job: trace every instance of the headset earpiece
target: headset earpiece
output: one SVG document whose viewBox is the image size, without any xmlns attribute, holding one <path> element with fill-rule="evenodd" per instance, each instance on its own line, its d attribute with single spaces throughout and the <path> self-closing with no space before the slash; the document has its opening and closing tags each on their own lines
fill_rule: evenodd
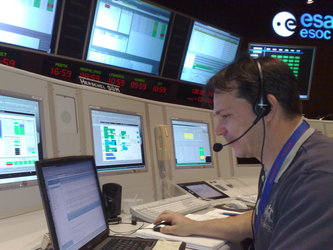
<svg viewBox="0 0 333 250">
<path fill-rule="evenodd" d="M 254 112 L 257 116 L 256 121 L 258 121 L 269 113 L 271 109 L 270 104 L 267 99 L 266 94 L 266 92 L 264 86 L 263 76 L 261 66 L 258 60 L 255 61 L 258 69 L 259 75 L 259 83 L 260 81 L 259 88 L 260 88 L 258 94 L 257 98 L 253 107 Z"/>
</svg>

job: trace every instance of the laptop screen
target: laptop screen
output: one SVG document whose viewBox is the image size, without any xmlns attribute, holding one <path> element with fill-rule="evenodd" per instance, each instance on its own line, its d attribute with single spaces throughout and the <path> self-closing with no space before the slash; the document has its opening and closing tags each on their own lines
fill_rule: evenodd
<svg viewBox="0 0 333 250">
<path fill-rule="evenodd" d="M 39 182 L 44 204 L 44 208 L 55 249 L 78 249 L 94 239 L 108 231 L 108 226 L 105 217 L 99 184 L 93 158 L 89 156 L 77 157 L 67 157 L 37 162 L 36 165 Z"/>
</svg>

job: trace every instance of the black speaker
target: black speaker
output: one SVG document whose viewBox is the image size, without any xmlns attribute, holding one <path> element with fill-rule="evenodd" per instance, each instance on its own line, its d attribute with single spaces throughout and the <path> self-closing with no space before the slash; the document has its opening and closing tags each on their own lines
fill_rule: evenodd
<svg viewBox="0 0 333 250">
<path fill-rule="evenodd" d="M 106 208 L 106 212 L 108 221 L 113 221 L 117 219 L 121 212 L 121 203 L 122 189 L 121 185 L 120 185 L 116 183 L 108 183 L 103 185 L 102 190 L 103 195 L 105 200 Z"/>
</svg>

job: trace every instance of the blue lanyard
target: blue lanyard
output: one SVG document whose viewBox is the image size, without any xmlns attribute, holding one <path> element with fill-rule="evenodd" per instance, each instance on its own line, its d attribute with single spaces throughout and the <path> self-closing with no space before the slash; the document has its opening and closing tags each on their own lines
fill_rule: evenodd
<svg viewBox="0 0 333 250">
<path fill-rule="evenodd" d="M 289 153 L 293 148 L 302 135 L 308 130 L 309 126 L 304 120 L 298 128 L 297 128 L 284 145 L 279 154 L 275 160 L 272 167 L 269 172 L 268 178 L 265 182 L 264 189 L 260 198 L 260 200 L 258 206 L 258 211 L 255 218 L 255 234 L 258 230 L 261 218 L 265 208 L 272 188 L 276 177 L 286 158 Z"/>
</svg>

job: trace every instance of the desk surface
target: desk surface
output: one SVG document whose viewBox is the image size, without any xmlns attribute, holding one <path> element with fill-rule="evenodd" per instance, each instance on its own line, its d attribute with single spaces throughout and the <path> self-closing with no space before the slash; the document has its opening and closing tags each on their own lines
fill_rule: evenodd
<svg viewBox="0 0 333 250">
<path fill-rule="evenodd" d="M 0 249 L 22 250 L 23 249 L 30 250 L 39 248 L 42 241 L 42 238 L 45 233 L 48 232 L 47 225 L 44 214 L 43 210 L 39 210 L 34 212 L 7 218 L 0 220 Z"/>
<path fill-rule="evenodd" d="M 3 219 L 0 220 L 0 249 L 21 250 L 34 250 L 39 248 L 42 241 L 43 235 L 48 232 L 47 225 L 43 210 L 39 210 L 37 211 L 20 215 Z M 126 224 L 113 225 L 109 228 L 118 234 L 124 233 L 124 235 L 129 232 L 138 228 L 142 225 L 142 222 L 138 222 L 138 224 L 134 226 L 129 224 L 130 220 L 130 216 L 126 214 L 122 216 L 123 220 Z M 231 248 L 225 244 L 221 250 L 228 250 Z"/>
</svg>

